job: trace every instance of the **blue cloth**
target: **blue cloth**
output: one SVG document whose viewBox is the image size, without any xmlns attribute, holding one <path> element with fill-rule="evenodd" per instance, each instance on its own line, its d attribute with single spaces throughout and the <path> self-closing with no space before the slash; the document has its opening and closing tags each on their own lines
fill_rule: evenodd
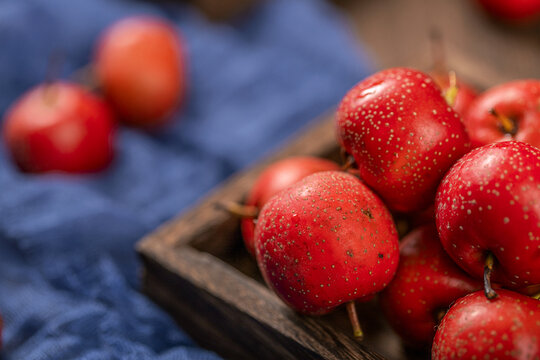
<svg viewBox="0 0 540 360">
<path fill-rule="evenodd" d="M 114 21 L 128 15 L 145 13 L 166 17 L 176 25 L 185 40 L 189 58 L 189 99 L 171 126 L 154 135 L 124 128 L 119 133 L 116 159 L 108 170 L 97 175 L 78 176 L 21 174 L 14 168 L 2 145 L 0 152 L 0 309 L 5 319 L 5 348 L 0 356 L 6 359 L 214 359 L 217 355 L 197 347 L 167 315 L 138 291 L 138 263 L 133 249 L 136 241 L 166 220 L 181 212 L 230 174 L 256 161 L 282 144 L 285 139 L 312 119 L 334 106 L 351 86 L 367 74 L 368 62 L 345 29 L 339 16 L 325 2 L 317 0 L 277 0 L 264 2 L 247 17 L 229 25 L 210 24 L 193 9 L 185 5 L 162 5 L 123 0 L 1 0 L 0 5 L 0 115 L 22 93 L 43 79 L 49 54 L 60 49 L 66 60 L 63 76 L 67 76 L 90 61 L 93 45 L 100 31 Z"/>
</svg>

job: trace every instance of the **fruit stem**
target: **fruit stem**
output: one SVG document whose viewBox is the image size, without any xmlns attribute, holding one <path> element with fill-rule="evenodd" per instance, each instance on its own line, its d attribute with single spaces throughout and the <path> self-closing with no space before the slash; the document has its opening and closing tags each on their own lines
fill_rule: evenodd
<svg viewBox="0 0 540 360">
<path fill-rule="evenodd" d="M 252 206 L 244 205 L 231 201 L 225 201 L 223 202 L 219 202 L 215 204 L 216 208 L 227 211 L 231 214 L 240 218 L 249 218 L 253 219 L 258 217 L 259 211 L 258 207 Z"/>
<path fill-rule="evenodd" d="M 355 160 L 353 156 L 347 153 L 347 152 L 342 146 L 340 149 L 340 154 L 341 162 L 344 164 L 340 167 L 342 171 L 346 171 L 350 169 L 355 164 Z"/>
<path fill-rule="evenodd" d="M 540 291 L 539 293 L 532 295 L 531 298 L 538 300 L 540 300 Z"/>
<path fill-rule="evenodd" d="M 498 112 L 493 108 L 489 112 L 498 119 L 501 127 L 504 132 L 511 135 L 515 135 L 517 131 L 517 127 L 514 121 L 510 118 Z"/>
<path fill-rule="evenodd" d="M 359 341 L 363 340 L 363 332 L 360 325 L 356 310 L 355 301 L 351 301 L 346 304 L 347 310 L 349 317 L 353 330 L 354 337 Z"/>
<path fill-rule="evenodd" d="M 442 309 L 441 309 L 436 312 L 436 319 L 437 323 L 440 323 L 442 319 L 443 319 L 446 314 L 447 311 Z"/>
<path fill-rule="evenodd" d="M 446 57 L 444 52 L 443 39 L 440 29 L 436 27 L 431 27 L 429 35 L 430 40 L 432 57 L 433 64 L 433 68 L 434 72 L 438 72 L 443 73 L 446 71 Z"/>
<path fill-rule="evenodd" d="M 59 77 L 64 60 L 63 54 L 58 50 L 54 50 L 50 55 L 48 60 L 44 83 L 43 100 L 48 104 L 53 104 L 56 97 L 56 93 L 54 83 Z"/>
<path fill-rule="evenodd" d="M 344 171 L 346 171 L 350 169 L 355 163 L 355 158 L 349 155 L 347 158 L 345 163 L 341 166 L 341 170 Z"/>
<path fill-rule="evenodd" d="M 457 85 L 457 81 L 455 72 L 453 71 L 449 71 L 448 75 L 449 79 L 449 86 L 444 92 L 444 97 L 448 105 L 452 107 L 454 106 L 459 89 Z"/>
<path fill-rule="evenodd" d="M 491 285 L 491 275 L 492 273 L 495 260 L 493 255 L 490 251 L 487 256 L 485 261 L 484 272 L 484 292 L 486 297 L 491 300 L 492 299 L 496 298 L 498 295 L 493 289 Z"/>
<path fill-rule="evenodd" d="M 409 224 L 406 220 L 402 219 L 398 219 L 400 220 L 396 220 L 395 225 L 396 225 L 396 229 L 398 233 L 398 237 L 401 239 L 409 230 Z"/>
</svg>

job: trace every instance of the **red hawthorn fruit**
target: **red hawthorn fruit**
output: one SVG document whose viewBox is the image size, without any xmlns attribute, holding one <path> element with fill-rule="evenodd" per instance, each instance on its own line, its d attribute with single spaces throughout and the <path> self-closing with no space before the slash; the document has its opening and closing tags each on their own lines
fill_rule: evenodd
<svg viewBox="0 0 540 360">
<path fill-rule="evenodd" d="M 400 262 L 395 277 L 379 296 L 379 301 L 382 309 L 393 328 L 408 345 L 415 347 L 426 347 L 430 345 L 435 334 L 435 329 L 441 317 L 454 301 L 467 294 L 482 288 L 482 283 L 471 278 L 456 265 L 443 249 L 438 238 L 436 227 L 431 224 L 415 229 L 400 242 Z"/>
<path fill-rule="evenodd" d="M 521 142 L 510 141 L 487 145 L 472 151 L 459 160 L 446 175 L 439 188 L 436 200 L 436 220 L 441 241 L 445 249 L 457 264 L 475 278 L 480 279 L 484 276 L 486 263 L 493 261 L 492 278 L 496 283 L 513 288 L 517 288 L 540 284 L 540 196 L 540 149 Z"/>
<path fill-rule="evenodd" d="M 540 0 L 476 0 L 483 8 L 487 13 L 496 18 L 513 23 L 525 23 L 530 22 L 540 17 Z"/>
<path fill-rule="evenodd" d="M 471 105 L 463 120 L 470 137 L 472 146 L 477 147 L 498 141 L 515 140 L 525 142 L 540 148 L 540 80 L 519 80 L 502 84 L 487 90 L 478 97 Z"/>
<path fill-rule="evenodd" d="M 327 313 L 339 306 L 378 292 L 388 284 L 394 275 L 399 257 L 397 233 L 391 215 L 381 200 L 353 175 L 337 171 L 328 171 L 310 175 L 270 199 L 261 210 L 255 231 L 256 259 L 266 283 L 291 307 L 302 314 L 318 315 Z"/>
<path fill-rule="evenodd" d="M 144 17 L 130 17 L 117 22 L 107 29 L 98 42 L 95 58 L 95 71 L 103 91 L 122 121 L 130 125 L 145 128 L 155 128 L 164 124 L 183 100 L 186 84 L 185 57 L 181 39 L 173 26 L 164 20 L 158 18 Z"/>
<path fill-rule="evenodd" d="M 452 306 L 439 325 L 433 342 L 432 355 L 432 360 L 457 359 L 536 359 L 540 358 L 540 301 L 506 290 L 498 290 L 499 296 L 492 300 L 486 299 L 482 291 L 475 292 L 460 299 Z"/>
<path fill-rule="evenodd" d="M 259 209 L 273 196 L 282 190 L 292 185 L 303 178 L 316 172 L 332 170 L 339 170 L 339 166 L 335 163 L 329 160 L 313 157 L 299 156 L 297 157 L 290 157 L 274 163 L 267 167 L 260 175 L 256 181 L 246 199 L 245 205 L 255 207 Z M 241 224 L 242 233 L 245 245 L 250 254 L 255 256 L 254 239 L 254 233 L 255 225 L 253 220 L 248 218 L 243 218 Z"/>
<path fill-rule="evenodd" d="M 469 149 L 469 140 L 459 116 L 446 102 L 439 88 L 430 77 L 416 70 L 404 68 L 393 68 L 375 74 L 353 87 L 340 103 L 337 114 L 337 132 L 339 141 L 346 151 L 355 158 L 361 179 L 380 195 L 390 209 L 401 212 L 408 212 L 421 210 L 429 205 L 433 200 L 437 186 L 447 170 Z"/>
<path fill-rule="evenodd" d="M 65 82 L 56 82 L 35 87 L 21 97 L 6 113 L 3 126 L 3 136 L 12 157 L 21 170 L 35 173 L 54 172 L 83 173 L 103 170 L 113 159 L 115 128 L 112 115 L 107 105 L 100 99 L 77 85 Z"/>
</svg>

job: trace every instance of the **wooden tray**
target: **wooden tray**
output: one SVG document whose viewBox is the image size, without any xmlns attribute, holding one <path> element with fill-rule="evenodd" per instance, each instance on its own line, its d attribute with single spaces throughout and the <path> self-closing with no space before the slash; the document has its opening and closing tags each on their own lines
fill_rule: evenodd
<svg viewBox="0 0 540 360">
<path fill-rule="evenodd" d="M 406 352 L 397 336 L 386 322 L 375 301 L 357 306 L 365 337 L 361 344 L 351 337 L 352 332 L 345 309 L 340 309 L 332 314 L 320 317 L 309 317 L 298 315 L 285 306 L 265 285 L 255 263 L 243 247 L 238 219 L 217 208 L 216 203 L 222 201 L 241 202 L 257 177 L 268 164 L 285 157 L 296 155 L 314 155 L 339 161 L 339 150 L 336 140 L 332 111 L 293 140 L 281 151 L 252 168 L 234 176 L 219 187 L 194 208 L 180 217 L 174 219 L 140 241 L 136 246 L 143 262 L 143 291 L 173 314 L 181 326 L 200 344 L 228 358 L 293 359 L 429 359 L 429 354 Z M 448 67 L 457 71 L 461 78 L 481 89 L 507 80 L 508 75 L 498 73 L 485 63 L 463 56 L 456 50 Z M 419 68 L 429 69 L 429 58 L 416 60 Z"/>
<path fill-rule="evenodd" d="M 239 230 L 239 220 L 216 208 L 217 201 L 241 201 L 258 175 L 270 162 L 292 155 L 315 155 L 338 160 L 339 150 L 335 139 L 333 118 L 327 117 L 309 129 L 278 154 L 256 166 L 231 178 L 193 209 L 179 218 L 173 220 L 142 240 L 136 247 L 144 263 L 143 280 L 143 289 L 153 299 L 170 311 L 182 326 L 196 341 L 228 358 L 287 359 L 291 358 L 314 359 L 367 359 L 404 358 L 398 338 L 388 327 L 374 302 L 358 306 L 359 315 L 367 338 L 360 344 L 351 337 L 352 331 L 344 309 L 330 315 L 319 317 L 307 317 L 296 314 L 284 305 L 264 284 L 255 263 L 244 249 Z"/>
</svg>

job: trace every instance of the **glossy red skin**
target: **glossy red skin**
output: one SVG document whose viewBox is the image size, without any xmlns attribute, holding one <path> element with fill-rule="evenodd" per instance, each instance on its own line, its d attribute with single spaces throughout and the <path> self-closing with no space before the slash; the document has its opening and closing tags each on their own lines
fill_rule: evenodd
<svg viewBox="0 0 540 360">
<path fill-rule="evenodd" d="M 540 193 L 540 149 L 524 143 L 511 141 L 492 144 L 473 150 L 458 161 L 445 177 L 439 188 L 436 201 L 436 219 L 441 242 L 454 261 L 475 278 L 482 279 L 485 259 L 487 251 L 492 252 L 496 259 L 492 279 L 501 285 L 516 288 L 540 284 Z"/>
<path fill-rule="evenodd" d="M 540 80 L 517 80 L 494 87 L 481 94 L 471 105 L 466 115 L 463 119 L 471 140 L 472 147 L 477 147 L 499 141 L 516 140 L 526 142 L 540 148 Z M 494 108 L 498 113 L 515 119 L 517 126 L 517 133 L 513 136 L 504 132 L 501 128 L 498 119 L 489 112 Z"/>
<path fill-rule="evenodd" d="M 430 345 L 435 334 L 435 329 L 438 322 L 437 317 L 439 311 L 446 311 L 455 300 L 482 287 L 481 282 L 472 279 L 451 260 L 442 247 L 438 238 L 436 227 L 431 224 L 420 227 L 414 230 L 405 237 L 400 244 L 400 262 L 396 275 L 392 281 L 379 296 L 379 301 L 382 309 L 393 328 L 406 343 L 414 347 L 426 347 Z"/>
<path fill-rule="evenodd" d="M 184 98 L 186 77 L 184 53 L 181 40 L 176 30 L 167 22 L 158 18 L 142 17 L 135 17 L 122 20 L 112 25 L 102 36 L 98 43 L 95 59 L 95 71 L 105 94 L 119 116 L 126 124 L 146 128 L 155 128 L 165 124 Z"/>
<path fill-rule="evenodd" d="M 460 299 L 452 306 L 439 325 L 434 340 L 432 350 L 432 360 L 440 360 L 461 358 L 465 359 L 538 359 L 540 355 L 540 301 L 506 290 L 498 290 L 499 297 L 489 301 L 482 291 L 475 292 Z"/>
<path fill-rule="evenodd" d="M 379 194 L 390 209 L 401 212 L 419 211 L 428 206 L 434 199 L 436 188 L 445 173 L 469 148 L 468 137 L 457 113 L 446 103 L 439 88 L 430 77 L 416 70 L 404 68 L 394 68 L 377 73 L 356 85 L 345 97 L 340 104 L 337 113 L 337 132 L 339 141 L 348 153 L 355 157 L 361 179 Z"/>
<path fill-rule="evenodd" d="M 452 106 L 455 111 L 462 117 L 466 114 L 466 112 L 473 101 L 478 96 L 478 92 L 471 86 L 464 82 L 458 78 L 457 81 L 457 87 L 458 89 L 454 103 Z M 430 74 L 444 93 L 450 86 L 450 81 L 448 73 L 439 73 L 435 72 Z"/>
<path fill-rule="evenodd" d="M 380 199 L 355 177 L 344 172 L 328 171 L 311 175 L 278 194 L 268 201 L 261 211 L 256 228 L 256 256 L 259 267 L 267 284 L 293 309 L 303 314 L 316 315 L 328 313 L 338 306 L 378 292 L 390 282 L 397 268 L 399 256 L 397 233 L 390 214 Z"/>
<path fill-rule="evenodd" d="M 34 173 L 56 172 L 79 173 L 95 172 L 106 168 L 113 158 L 114 148 L 115 127 L 112 114 L 107 105 L 100 99 L 77 85 L 64 82 L 58 82 L 53 84 L 37 86 L 25 94 L 8 110 L 3 127 L 3 136 L 12 157 L 21 170 Z"/>
<path fill-rule="evenodd" d="M 245 204 L 250 206 L 254 206 L 260 209 L 269 199 L 280 191 L 292 185 L 303 178 L 316 172 L 332 170 L 339 170 L 339 166 L 335 163 L 329 160 L 312 157 L 299 156 L 284 159 L 268 166 L 260 175 L 256 181 L 247 197 Z M 255 256 L 254 237 L 254 233 L 255 225 L 253 219 L 243 219 L 241 223 L 241 229 L 245 245 L 250 254 Z"/>
<path fill-rule="evenodd" d="M 476 0 L 490 15 L 499 19 L 511 22 L 528 22 L 538 18 L 540 15 L 540 0 Z"/>
</svg>

